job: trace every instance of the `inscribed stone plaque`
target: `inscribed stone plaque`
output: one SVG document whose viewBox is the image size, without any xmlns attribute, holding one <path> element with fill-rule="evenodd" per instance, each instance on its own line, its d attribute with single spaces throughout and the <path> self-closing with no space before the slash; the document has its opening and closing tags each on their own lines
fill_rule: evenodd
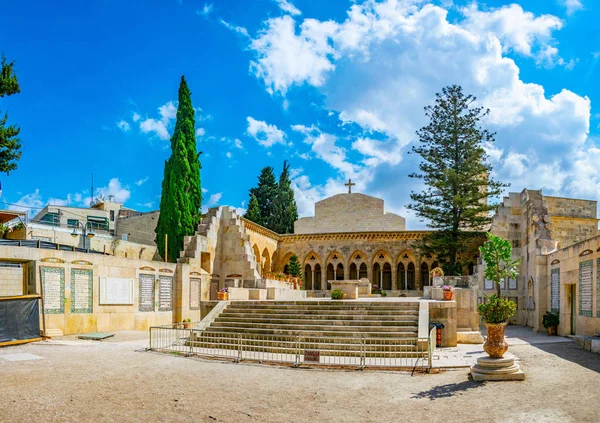
<svg viewBox="0 0 600 423">
<path fill-rule="evenodd" d="M 100 278 L 100 304 L 105 305 L 134 305 L 134 278 Z"/>
<path fill-rule="evenodd" d="M 173 289 L 173 277 L 161 275 L 159 278 L 159 302 L 158 311 L 172 311 L 172 301 L 173 297 L 172 293 Z"/>
<path fill-rule="evenodd" d="M 190 310 L 196 310 L 200 309 L 201 289 L 201 279 L 197 278 L 190 278 L 190 301 L 189 306 Z"/>
<path fill-rule="evenodd" d="M 585 316 L 592 316 L 592 296 L 593 264 L 593 260 L 582 262 L 580 264 L 580 315 Z"/>
<path fill-rule="evenodd" d="M 48 267 L 40 267 L 43 290 L 44 312 L 50 314 L 64 314 L 65 283 L 65 273 L 64 268 Z"/>
<path fill-rule="evenodd" d="M 560 312 L 560 268 L 556 268 L 551 270 L 551 311 L 556 313 Z"/>
<path fill-rule="evenodd" d="M 71 313 L 92 313 L 93 303 L 92 293 L 93 291 L 93 271 L 90 269 L 71 269 Z"/>
<path fill-rule="evenodd" d="M 486 279 L 484 281 L 484 289 L 487 290 L 492 290 L 494 288 L 494 284 L 493 281 Z"/>
<path fill-rule="evenodd" d="M 508 281 L 508 289 L 511 290 L 517 290 L 518 288 L 517 283 L 517 279 L 515 278 L 510 278 Z"/>
<path fill-rule="evenodd" d="M 154 290 L 155 275 L 141 274 L 139 276 L 139 311 L 143 311 L 150 312 L 154 311 L 155 289 Z"/>
</svg>

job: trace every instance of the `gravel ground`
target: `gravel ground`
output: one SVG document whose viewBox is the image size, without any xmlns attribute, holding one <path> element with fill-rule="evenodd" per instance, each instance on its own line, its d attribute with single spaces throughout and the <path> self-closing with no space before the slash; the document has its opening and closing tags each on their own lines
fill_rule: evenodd
<svg viewBox="0 0 600 423">
<path fill-rule="evenodd" d="M 378 371 L 331 371 L 221 362 L 146 352 L 146 333 L 124 332 L 107 341 L 85 341 L 68 338 L 0 349 L 0 421 L 5 422 L 267 422 L 451 422 L 455 421 L 482 422 L 599 422 L 600 396 L 600 355 L 579 350 L 572 342 L 513 346 L 510 351 L 520 358 L 528 379 L 523 382 L 470 382 L 466 368 L 429 375 Z M 44 358 L 39 360 L 11 362 L 1 357 L 16 353 L 30 353 Z"/>
</svg>

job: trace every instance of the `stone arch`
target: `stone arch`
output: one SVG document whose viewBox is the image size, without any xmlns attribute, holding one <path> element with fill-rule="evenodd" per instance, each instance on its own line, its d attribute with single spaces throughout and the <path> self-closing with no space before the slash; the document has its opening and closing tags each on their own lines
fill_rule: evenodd
<svg viewBox="0 0 600 423">
<path fill-rule="evenodd" d="M 352 280 L 360 279 L 359 275 L 361 270 L 359 269 L 364 268 L 364 275 L 363 277 L 367 278 L 367 271 L 366 273 L 367 265 L 367 255 L 363 251 L 357 250 L 352 253 L 348 262 L 349 272 L 349 279 Z"/>
<path fill-rule="evenodd" d="M 332 280 L 344 280 L 344 263 L 345 261 L 343 255 L 339 251 L 335 250 L 328 255 L 326 262 L 326 271 L 327 281 Z M 328 281 L 327 284 L 327 289 L 330 289 L 331 285 Z"/>
<path fill-rule="evenodd" d="M 262 270 L 261 274 L 264 274 L 272 271 L 271 264 L 271 256 L 267 248 L 265 247 L 261 256 L 261 260 Z"/>
<path fill-rule="evenodd" d="M 316 252 L 312 251 L 307 254 L 306 255 L 303 261 L 303 265 L 309 264 L 312 270 L 313 268 L 313 271 L 316 265 L 321 263 L 321 258 Z"/>
<path fill-rule="evenodd" d="M 415 256 L 413 252 L 409 249 L 405 249 L 398 255 L 396 261 L 397 263 L 402 262 L 406 264 L 407 264 L 412 261 L 414 264 L 416 261 Z"/>
<path fill-rule="evenodd" d="M 372 257 L 372 272 L 373 278 L 372 285 L 377 285 L 378 289 L 387 290 L 393 289 L 392 282 L 392 257 L 388 251 L 380 248 Z"/>
<path fill-rule="evenodd" d="M 396 261 L 397 273 L 396 277 L 399 290 L 410 290 L 415 289 L 416 267 L 417 261 L 412 251 L 406 249 L 399 254 Z"/>
<path fill-rule="evenodd" d="M 285 254 L 281 264 L 282 273 L 287 274 L 288 272 L 288 264 L 291 257 L 292 256 L 296 253 L 293 252 L 289 252 Z"/>
<path fill-rule="evenodd" d="M 256 243 L 252 247 L 252 248 L 254 255 L 254 259 L 256 264 L 256 268 L 258 272 L 261 276 L 263 275 L 262 271 L 261 260 L 261 256 L 260 251 Z"/>
</svg>

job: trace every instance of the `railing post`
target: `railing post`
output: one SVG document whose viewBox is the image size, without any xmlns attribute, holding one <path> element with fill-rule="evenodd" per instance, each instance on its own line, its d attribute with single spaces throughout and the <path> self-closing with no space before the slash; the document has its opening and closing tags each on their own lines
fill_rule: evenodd
<svg viewBox="0 0 600 423">
<path fill-rule="evenodd" d="M 190 356 L 193 355 L 193 344 L 194 340 L 192 338 L 193 333 L 193 329 L 191 328 L 190 327 L 188 340 L 190 349 L 189 354 Z"/>
<path fill-rule="evenodd" d="M 293 365 L 293 367 L 299 367 L 300 365 L 300 337 L 298 334 L 296 337 L 296 354 L 295 361 Z"/>
<path fill-rule="evenodd" d="M 360 364 L 359 368 L 360 370 L 364 370 L 366 366 L 366 353 L 365 340 L 364 335 L 361 335 L 360 350 Z"/>
<path fill-rule="evenodd" d="M 149 330 L 149 350 L 152 350 L 152 327 L 150 327 Z"/>
<path fill-rule="evenodd" d="M 241 362 L 242 358 L 242 335 L 240 332 L 238 335 L 238 353 L 237 357 L 235 361 L 237 363 Z"/>
</svg>

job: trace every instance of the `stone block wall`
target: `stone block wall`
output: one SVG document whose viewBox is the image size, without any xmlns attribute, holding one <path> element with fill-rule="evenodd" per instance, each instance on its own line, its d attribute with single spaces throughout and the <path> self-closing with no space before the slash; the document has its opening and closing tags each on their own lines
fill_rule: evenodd
<svg viewBox="0 0 600 423">
<path fill-rule="evenodd" d="M 0 296 L 9 296 L 24 295 L 24 270 L 19 263 L 19 265 L 14 265 L 20 267 L 6 267 L 0 266 Z"/>
<path fill-rule="evenodd" d="M 148 245 L 155 246 L 155 237 L 156 239 L 155 229 L 160 215 L 160 211 L 152 211 L 154 212 L 145 213 L 140 215 L 132 216 L 120 219 L 117 222 L 117 237 L 120 238 L 124 235 L 127 235 L 127 240 L 131 242 Z"/>
</svg>

